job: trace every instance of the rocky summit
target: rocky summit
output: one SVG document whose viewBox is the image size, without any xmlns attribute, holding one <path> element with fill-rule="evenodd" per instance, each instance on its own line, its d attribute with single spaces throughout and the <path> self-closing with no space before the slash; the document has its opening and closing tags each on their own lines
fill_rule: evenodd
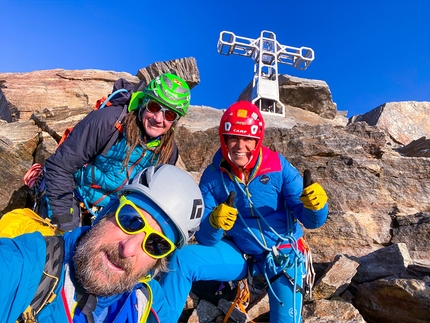
<svg viewBox="0 0 430 323">
<path fill-rule="evenodd" d="M 266 126 L 265 145 L 281 153 L 301 172 L 307 169 L 311 170 L 313 178 L 325 188 L 329 197 L 330 214 L 326 224 L 315 230 L 306 230 L 306 238 L 311 247 L 316 275 L 311 298 L 305 302 L 303 313 L 304 322 L 364 322 L 375 323 L 394 322 L 415 323 L 430 322 L 430 138 L 429 102 L 388 102 L 364 114 L 346 118 L 346 111 L 340 111 L 333 101 L 328 84 L 321 80 L 312 80 L 283 75 L 279 78 L 280 98 L 286 107 L 286 117 L 265 115 Z M 125 78 L 133 83 L 144 82 L 163 72 L 174 71 L 188 82 L 191 88 L 199 84 L 200 78 L 196 60 L 191 57 L 162 62 L 157 62 L 137 71 L 136 76 L 123 72 L 92 70 L 49 70 L 26 73 L 0 73 L 0 216 L 15 208 L 32 206 L 22 177 L 34 162 L 42 163 L 55 150 L 58 142 L 66 128 L 73 126 L 92 110 L 97 100 L 111 93 L 114 81 L 119 78 Z M 219 145 L 217 127 L 223 111 L 206 106 L 191 106 L 188 115 L 180 120 L 177 130 L 177 140 L 180 151 L 179 167 L 189 172 L 197 182 Z M 198 293 L 191 293 L 180 322 L 221 322 L 234 299 L 221 298 L 216 301 Z M 266 290 L 256 283 L 250 286 L 251 296 L 246 305 L 247 314 L 236 309 L 229 318 L 236 322 L 267 322 L 270 314 Z M 236 97 L 250 100 L 249 86 Z"/>
</svg>

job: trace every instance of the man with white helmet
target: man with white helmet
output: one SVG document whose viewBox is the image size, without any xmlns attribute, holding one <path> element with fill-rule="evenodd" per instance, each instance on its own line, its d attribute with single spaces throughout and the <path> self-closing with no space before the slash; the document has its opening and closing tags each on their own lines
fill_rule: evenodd
<svg viewBox="0 0 430 323">
<path fill-rule="evenodd" d="M 199 227 L 204 207 L 201 193 L 193 178 L 184 171 L 170 164 L 147 168 L 135 176 L 104 209 L 98 216 L 92 227 L 80 227 L 63 235 L 59 239 L 63 245 L 64 257 L 58 259 L 62 264 L 61 276 L 54 292 L 56 296 L 52 302 L 46 305 L 37 313 L 28 310 L 38 287 L 48 254 L 46 240 L 39 232 L 21 235 L 13 239 L 0 237 L 0 256 L 1 268 L 0 272 L 1 296 L 0 315 L 2 322 L 14 322 L 19 318 L 24 320 L 35 313 L 36 322 L 171 322 L 170 312 L 165 304 L 164 294 L 157 282 L 152 276 L 165 270 L 168 256 L 188 242 Z"/>
</svg>

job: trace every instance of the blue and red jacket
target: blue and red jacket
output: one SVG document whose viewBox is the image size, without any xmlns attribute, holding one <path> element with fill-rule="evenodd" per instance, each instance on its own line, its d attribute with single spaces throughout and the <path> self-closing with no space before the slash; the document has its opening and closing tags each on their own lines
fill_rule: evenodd
<svg viewBox="0 0 430 323">
<path fill-rule="evenodd" d="M 328 205 L 317 211 L 306 209 L 299 198 L 303 190 L 303 179 L 297 169 L 293 166 L 280 154 L 271 150 L 266 147 L 262 147 L 256 165 L 251 172 L 247 185 L 241 181 L 229 170 L 228 164 L 222 157 L 220 149 L 215 155 L 212 164 L 205 169 L 199 184 L 204 199 L 205 207 L 204 217 L 199 230 L 196 234 L 196 239 L 200 244 L 213 245 L 219 241 L 225 233 L 227 238 L 233 240 L 243 253 L 251 255 L 260 255 L 265 252 L 248 230 L 251 230 L 254 235 L 265 247 L 270 248 L 278 243 L 278 238 L 261 219 L 262 216 L 267 222 L 279 235 L 284 236 L 290 234 L 297 240 L 303 236 L 303 231 L 299 222 L 305 227 L 311 229 L 320 227 L 326 220 L 328 212 Z M 246 224 L 238 218 L 231 230 L 225 232 L 221 229 L 214 229 L 209 222 L 209 216 L 215 207 L 226 201 L 231 190 L 237 193 L 235 205 Z"/>
</svg>

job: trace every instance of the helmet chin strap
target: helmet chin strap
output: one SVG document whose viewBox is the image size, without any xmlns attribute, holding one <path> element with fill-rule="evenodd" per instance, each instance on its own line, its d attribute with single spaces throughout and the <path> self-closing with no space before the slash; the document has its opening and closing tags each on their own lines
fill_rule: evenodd
<svg viewBox="0 0 430 323">
<path fill-rule="evenodd" d="M 243 168 L 244 170 L 249 163 L 250 161 L 249 159 L 248 161 L 244 166 L 240 166 L 235 162 L 234 161 L 231 157 L 231 155 L 229 151 L 228 153 L 228 158 L 230 162 L 234 164 L 234 166 L 235 166 L 241 171 L 243 171 Z"/>
<path fill-rule="evenodd" d="M 228 154 L 228 158 L 231 164 L 233 173 L 239 178 L 243 181 L 248 181 L 245 179 L 246 173 L 245 175 L 245 170 L 247 170 L 246 166 L 247 167 L 253 159 L 254 155 L 253 157 L 252 153 L 248 161 L 244 166 L 240 166 L 232 160 L 229 151 Z M 236 170 L 236 171 L 234 170 L 235 168 Z M 249 170 L 250 172 L 250 169 Z"/>
<path fill-rule="evenodd" d="M 248 165 L 253 161 L 254 157 L 254 153 L 256 149 L 254 149 L 250 152 L 246 154 L 251 156 L 248 158 L 248 162 L 243 166 L 240 166 L 235 163 L 231 157 L 229 150 L 228 153 L 228 157 L 230 161 L 242 171 L 247 168 Z"/>
</svg>

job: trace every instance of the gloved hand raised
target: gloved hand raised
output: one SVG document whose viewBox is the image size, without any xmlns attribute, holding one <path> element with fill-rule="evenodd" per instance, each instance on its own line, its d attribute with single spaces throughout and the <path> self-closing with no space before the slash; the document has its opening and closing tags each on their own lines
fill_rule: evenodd
<svg viewBox="0 0 430 323">
<path fill-rule="evenodd" d="M 326 204 L 328 199 L 327 195 L 325 191 L 320 184 L 312 181 L 310 172 L 307 168 L 304 172 L 303 180 L 303 184 L 304 188 L 301 195 L 300 199 L 303 203 L 305 208 L 316 211 L 322 209 Z"/>
<path fill-rule="evenodd" d="M 212 227 L 216 229 L 222 229 L 227 231 L 231 229 L 236 221 L 238 212 L 236 208 L 234 208 L 234 201 L 236 197 L 236 192 L 231 191 L 226 201 L 222 203 L 215 208 L 210 215 L 209 221 Z"/>
</svg>

